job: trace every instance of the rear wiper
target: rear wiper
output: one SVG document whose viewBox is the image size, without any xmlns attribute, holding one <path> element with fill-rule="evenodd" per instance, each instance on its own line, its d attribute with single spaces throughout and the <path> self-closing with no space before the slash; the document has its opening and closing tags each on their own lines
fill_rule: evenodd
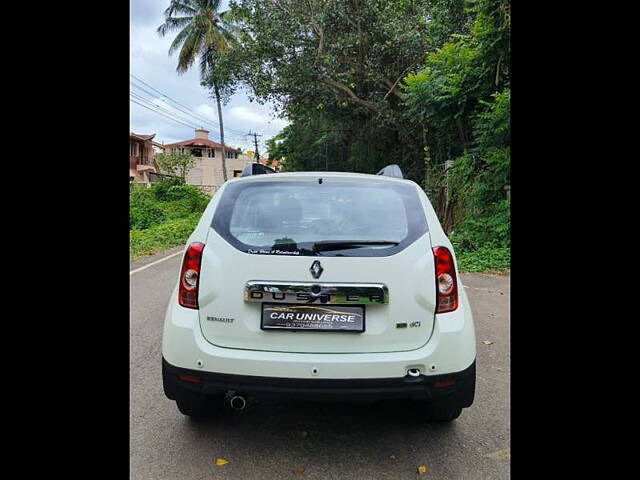
<svg viewBox="0 0 640 480">
<path fill-rule="evenodd" d="M 317 252 L 348 249 L 355 248 L 361 248 L 373 245 L 398 245 L 400 242 L 383 240 L 332 240 L 328 241 L 321 241 L 313 243 L 313 250 Z"/>
</svg>

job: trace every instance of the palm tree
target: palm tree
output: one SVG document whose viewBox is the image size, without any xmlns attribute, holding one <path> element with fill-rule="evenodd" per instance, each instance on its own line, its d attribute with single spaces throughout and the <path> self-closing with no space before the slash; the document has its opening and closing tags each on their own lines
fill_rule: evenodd
<svg viewBox="0 0 640 480">
<path fill-rule="evenodd" d="M 178 63 L 176 71 L 180 74 L 185 73 L 199 59 L 201 82 L 206 82 L 215 65 L 215 53 L 227 50 L 234 41 L 233 26 L 224 20 L 226 12 L 218 12 L 221 0 L 170 0 L 170 5 L 164 12 L 165 22 L 157 28 L 158 34 L 163 37 L 170 32 L 179 30 L 169 49 L 169 56 L 179 49 Z M 226 153 L 224 139 L 224 131 L 221 104 L 220 85 L 216 81 L 213 88 L 217 104 L 222 148 L 222 164 L 224 181 L 227 181 L 226 160 Z"/>
</svg>

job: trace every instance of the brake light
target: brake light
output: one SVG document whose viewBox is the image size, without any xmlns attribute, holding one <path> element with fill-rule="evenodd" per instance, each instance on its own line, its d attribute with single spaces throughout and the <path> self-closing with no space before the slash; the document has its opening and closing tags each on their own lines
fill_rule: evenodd
<svg viewBox="0 0 640 480">
<path fill-rule="evenodd" d="M 204 243 L 196 242 L 189 245 L 185 253 L 180 274 L 179 293 L 178 301 L 180 305 L 187 308 L 198 309 L 198 296 L 199 278 L 202 252 L 204 248 Z"/>
<path fill-rule="evenodd" d="M 443 313 L 453 311 L 458 307 L 458 295 L 456 274 L 453 256 L 447 247 L 439 246 L 432 248 L 434 255 L 435 263 L 436 285 L 437 302 L 436 313 Z"/>
</svg>

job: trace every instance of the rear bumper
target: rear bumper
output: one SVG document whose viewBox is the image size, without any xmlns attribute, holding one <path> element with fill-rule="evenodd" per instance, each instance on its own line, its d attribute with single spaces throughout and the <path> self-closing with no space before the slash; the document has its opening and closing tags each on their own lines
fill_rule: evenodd
<svg viewBox="0 0 640 480">
<path fill-rule="evenodd" d="M 162 364 L 164 389 L 167 397 L 174 400 L 185 390 L 210 395 L 221 394 L 230 390 L 248 395 L 277 397 L 300 398 L 323 401 L 401 399 L 427 400 L 435 403 L 445 401 L 449 404 L 453 403 L 462 408 L 470 406 L 473 401 L 475 389 L 475 361 L 463 371 L 441 375 L 431 375 L 407 376 L 396 378 L 335 379 L 307 379 L 224 374 L 180 368 L 169 364 L 163 357 Z M 191 381 L 180 381 L 180 375 L 188 375 Z M 444 386 L 440 386 L 443 382 L 449 382 Z M 198 384 L 192 381 L 197 378 Z"/>
<path fill-rule="evenodd" d="M 458 373 L 468 368 L 476 358 L 475 339 L 472 314 L 464 289 L 460 283 L 460 307 L 455 311 L 436 315 L 432 336 L 425 345 L 415 350 L 373 353 L 306 353 L 263 351 L 220 347 L 212 344 L 202 335 L 198 311 L 181 307 L 175 300 L 177 292 L 173 294 L 166 313 L 163 336 L 162 356 L 171 365 L 185 369 L 221 374 L 262 377 L 275 377 L 305 380 L 395 379 L 404 377 L 409 369 L 417 369 L 427 377 Z"/>
</svg>

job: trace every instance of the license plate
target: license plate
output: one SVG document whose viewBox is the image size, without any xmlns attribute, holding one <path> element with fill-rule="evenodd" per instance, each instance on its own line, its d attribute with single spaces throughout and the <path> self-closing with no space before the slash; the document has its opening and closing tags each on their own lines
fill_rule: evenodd
<svg viewBox="0 0 640 480">
<path fill-rule="evenodd" d="M 290 330 L 358 332 L 363 332 L 365 327 L 365 306 L 360 306 L 287 304 L 263 303 L 262 307 L 261 328 L 265 330 L 273 329 Z"/>
</svg>

